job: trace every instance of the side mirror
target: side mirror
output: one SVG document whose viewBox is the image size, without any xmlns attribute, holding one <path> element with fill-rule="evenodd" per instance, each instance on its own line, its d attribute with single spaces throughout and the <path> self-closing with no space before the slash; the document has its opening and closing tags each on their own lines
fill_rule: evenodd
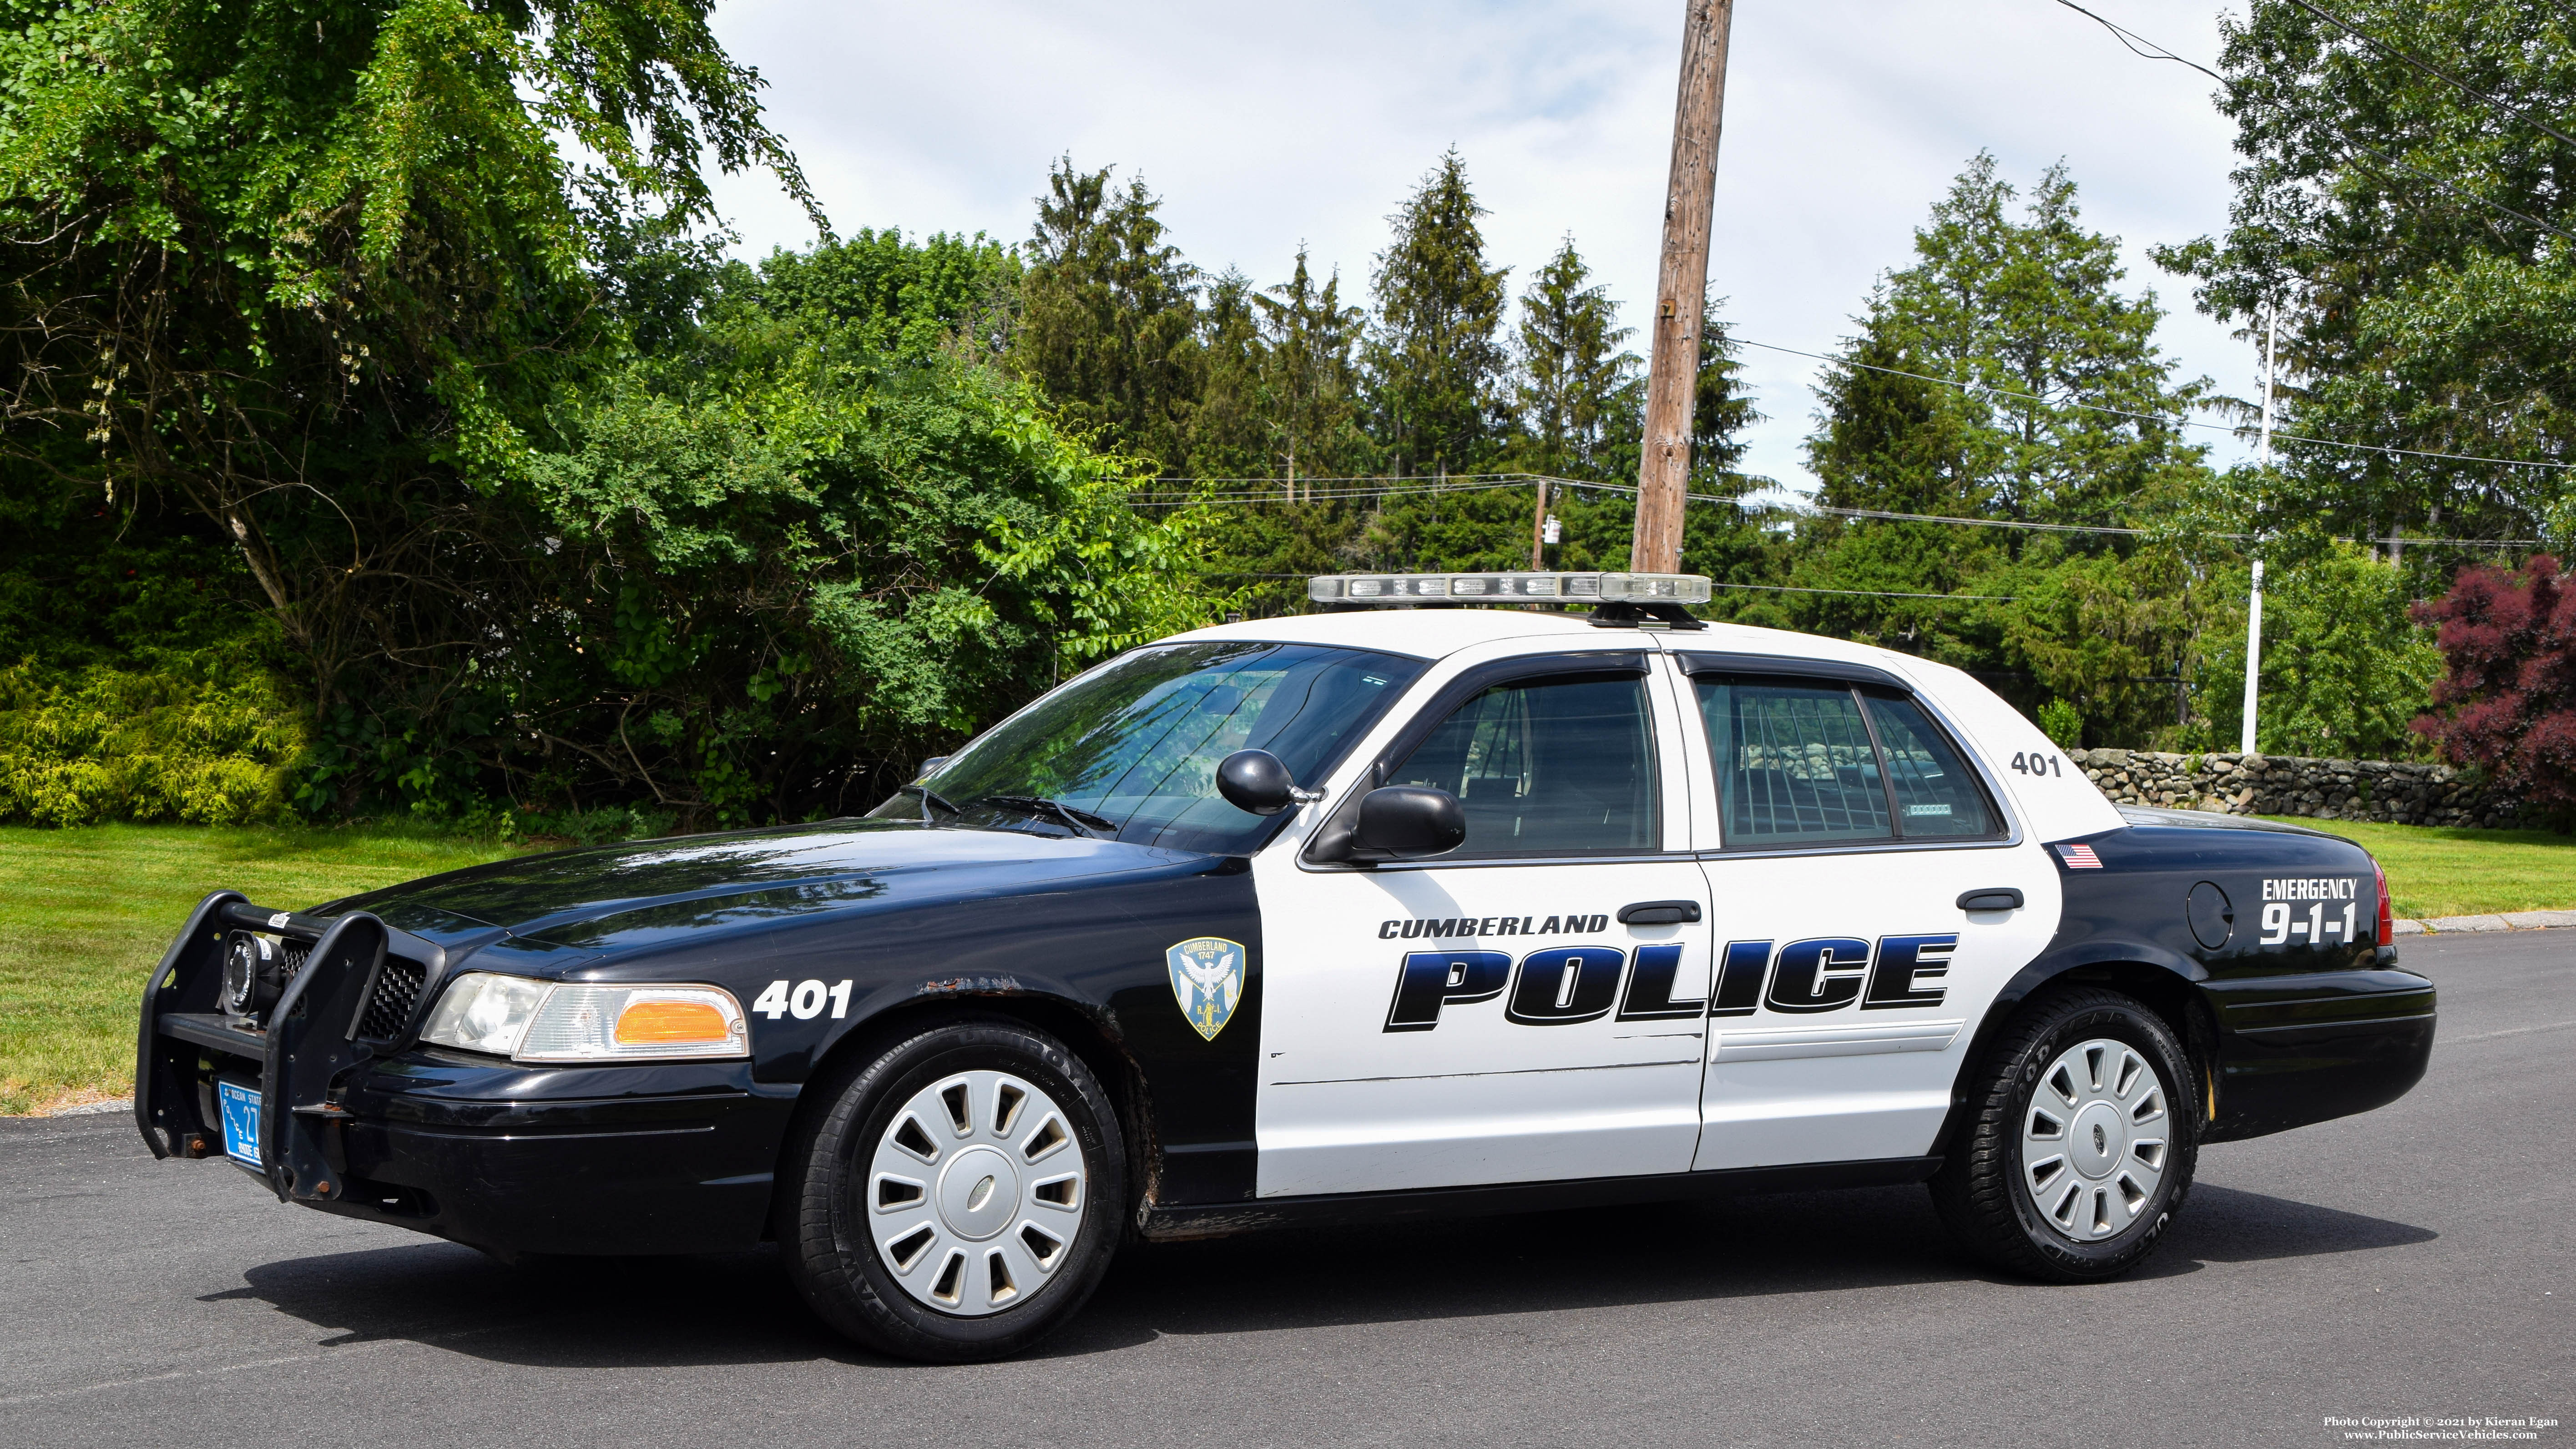
<svg viewBox="0 0 2576 1449">
<path fill-rule="evenodd" d="M 1384 786 L 1366 793 L 1361 800 L 1352 844 L 1357 851 L 1384 857 L 1406 857 L 1438 855 L 1458 848 L 1465 840 L 1467 827 L 1462 803 L 1448 791 L 1416 786 Z"/>
<path fill-rule="evenodd" d="M 922 761 L 916 771 L 914 778 L 916 782 L 927 778 L 947 763 L 951 756 L 944 755 L 929 757 Z"/>
<path fill-rule="evenodd" d="M 1217 792 L 1229 803 L 1246 812 L 1265 817 L 1279 813 L 1293 805 L 1317 797 L 1315 792 L 1299 790 L 1288 767 L 1271 752 L 1248 748 L 1229 755 L 1216 767 Z"/>
</svg>

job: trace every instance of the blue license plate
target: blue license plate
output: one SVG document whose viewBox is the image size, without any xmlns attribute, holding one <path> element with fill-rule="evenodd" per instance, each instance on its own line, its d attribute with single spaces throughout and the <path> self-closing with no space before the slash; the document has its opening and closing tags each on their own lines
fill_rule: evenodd
<svg viewBox="0 0 2576 1449">
<path fill-rule="evenodd" d="M 226 1152 L 233 1159 L 255 1169 L 260 1166 L 258 1131 L 261 1106 L 261 1092 L 226 1081 L 217 1081 L 217 1090 Z"/>
</svg>

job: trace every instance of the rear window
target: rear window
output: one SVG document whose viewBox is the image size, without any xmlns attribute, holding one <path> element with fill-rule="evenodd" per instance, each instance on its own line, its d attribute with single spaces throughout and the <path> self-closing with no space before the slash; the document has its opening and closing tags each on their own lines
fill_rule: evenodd
<svg viewBox="0 0 2576 1449">
<path fill-rule="evenodd" d="M 1734 849 L 1925 839 L 1987 838 L 1997 833 L 1996 815 L 1956 749 L 1917 704 L 1908 699 L 1824 683 L 1761 678 L 1702 676 L 1694 680 L 1715 766 L 1723 846 Z"/>
</svg>

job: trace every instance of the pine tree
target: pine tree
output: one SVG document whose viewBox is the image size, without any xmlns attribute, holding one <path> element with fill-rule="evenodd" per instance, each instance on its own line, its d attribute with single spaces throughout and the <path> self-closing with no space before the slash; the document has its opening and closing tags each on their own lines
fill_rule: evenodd
<svg viewBox="0 0 2576 1449">
<path fill-rule="evenodd" d="M 1190 420 L 1187 472 L 1199 477 L 1238 478 L 1267 472 L 1271 418 L 1276 406 L 1267 386 L 1268 358 L 1251 279 L 1231 267 L 1208 283 L 1200 316 L 1200 390 Z"/>
<path fill-rule="evenodd" d="M 1768 481 L 1744 477 L 1739 470 L 1750 443 L 1743 435 L 1756 423 L 1766 420 L 1741 382 L 1740 345 L 1732 340 L 1727 323 L 1718 315 L 1727 298 L 1709 297 L 1705 302 L 1694 388 L 1690 492 L 1737 498 Z M 1638 414 L 1638 438 L 1629 446 L 1642 447 L 1642 402 Z M 1636 473 L 1633 457 L 1626 475 Z"/>
<path fill-rule="evenodd" d="M 1188 471 L 1192 420 L 1205 379 L 1198 299 L 1200 274 L 1170 242 L 1157 215 L 1161 202 L 1135 177 L 1120 191 L 1110 188 L 1111 168 L 1080 173 L 1067 156 L 1053 166 L 1029 246 L 1030 268 L 1023 286 L 1023 317 L 1013 347 L 1016 368 L 1043 388 L 1074 428 L 1099 430 L 1116 446 L 1176 473 Z"/>
<path fill-rule="evenodd" d="M 2015 216 L 2016 191 L 1981 152 L 1916 231 L 1914 264 L 1882 277 L 1839 366 L 1829 371 L 1808 453 L 1826 506 L 2049 523 L 2150 525 L 2172 521 L 2208 478 L 2200 447 L 2183 442 L 2176 419 L 2204 393 L 2206 382 L 2177 383 L 2153 336 L 2161 312 L 2152 294 L 2121 295 L 2117 239 L 2081 227 L 2074 184 L 2061 163 L 2045 172 Z M 2055 697 L 2080 709 L 2087 739 L 2143 740 L 2174 725 L 2173 692 L 2147 677 L 2190 673 L 2198 611 L 2208 606 L 2186 583 L 2209 560 L 2176 544 L 2105 533 L 1987 530 L 1918 522 L 1822 518 L 1800 524 L 1791 581 L 1810 592 L 1771 606 L 1784 623 L 1915 652 L 1987 673 L 2027 710 Z"/>
<path fill-rule="evenodd" d="M 1363 428 L 1356 350 L 1364 334 L 1364 312 L 1339 302 L 1337 274 L 1316 289 L 1309 270 L 1307 249 L 1301 245 L 1291 279 L 1251 299 L 1260 314 L 1264 341 L 1263 382 L 1272 457 L 1282 478 L 1352 476 L 1373 464 L 1373 451 Z"/>
<path fill-rule="evenodd" d="M 1971 389 L 1956 401 L 1967 421 L 1965 465 L 1977 478 L 1979 509 L 2018 520 L 2078 522 L 2173 498 L 2180 483 L 2197 473 L 2202 449 L 2183 442 L 2173 419 L 2206 391 L 2206 382 L 2175 383 L 2173 361 L 2157 352 L 2153 333 L 2163 314 L 2151 292 L 2123 297 L 2117 238 L 2082 229 L 2075 185 L 2062 162 L 2042 174 L 2019 220 L 2007 213 L 2017 189 L 1997 176 L 1992 154 L 1980 152 L 1915 235 L 1916 264 L 1887 274 L 1872 296 L 1862 327 L 1907 369 Z"/>
<path fill-rule="evenodd" d="M 1606 452 L 1642 409 L 1641 362 L 1623 347 L 1635 330 L 1617 325 L 1617 310 L 1604 285 L 1591 282 L 1591 271 L 1567 236 L 1549 262 L 1539 269 L 1521 300 L 1523 315 L 1518 331 L 1520 372 L 1515 385 L 1520 437 L 1515 459 L 1521 469 L 1557 477 L 1611 478 Z"/>
<path fill-rule="evenodd" d="M 1231 274 L 1210 292 L 1209 315 L 1227 320 L 1210 328 L 1211 368 L 1204 418 L 1230 416 L 1237 393 L 1255 400 L 1223 476 L 1277 478 L 1276 497 L 1226 504 L 1205 533 L 1216 550 L 1220 586 L 1239 590 L 1247 609 L 1261 616 L 1298 612 L 1306 607 L 1304 576 L 1353 568 L 1361 561 L 1360 537 L 1372 512 L 1371 500 L 1317 496 L 1316 478 L 1347 478 L 1375 468 L 1374 449 L 1363 429 L 1355 351 L 1363 333 L 1363 313 L 1339 302 L 1337 276 L 1316 287 L 1302 247 L 1291 280 L 1261 292 L 1237 291 Z M 1238 296 L 1258 327 L 1243 339 L 1232 313 Z"/>
<path fill-rule="evenodd" d="M 1617 305 L 1597 282 L 1568 235 L 1555 255 L 1536 272 L 1521 299 L 1522 319 L 1518 328 L 1515 435 L 1509 458 L 1514 469 L 1550 478 L 1624 483 L 1635 478 L 1642 427 L 1643 388 L 1641 360 L 1623 347 L 1635 330 L 1617 324 Z M 1596 562 L 1604 548 L 1625 544 L 1634 505 L 1625 494 L 1569 494 L 1562 483 L 1535 483 L 1520 526 L 1532 566 L 1582 567 Z M 1564 531 L 1553 554 L 1544 545 L 1543 520 L 1557 515 Z"/>
<path fill-rule="evenodd" d="M 1746 495 L 1772 485 L 1770 480 L 1740 471 L 1750 445 L 1745 433 L 1764 418 L 1743 383 L 1739 349 L 1720 313 L 1726 299 L 1706 298 L 1694 388 L 1689 492 L 1698 500 L 1687 503 L 1681 566 L 1684 572 L 1707 574 L 1720 585 L 1773 582 L 1781 567 L 1779 540 L 1763 516 L 1747 513 L 1739 504 Z M 1744 619 L 1747 610 L 1777 601 L 1780 595 L 1721 590 L 1714 602 L 1718 613 Z M 1642 405 L 1633 436 L 1618 446 L 1618 464 L 1624 478 L 1636 477 L 1642 448 Z M 1633 532 L 1633 504 L 1621 509 L 1616 523 L 1623 540 Z"/>
<path fill-rule="evenodd" d="M 1394 237 L 1376 260 L 1377 321 L 1368 345 L 1378 434 L 1396 473 L 1407 476 L 1471 471 L 1486 462 L 1494 442 L 1507 356 L 1498 335 L 1506 311 L 1505 268 L 1487 268 L 1477 217 L 1486 214 L 1469 187 L 1463 159 L 1454 148 L 1446 153 L 1393 218 Z"/>
</svg>

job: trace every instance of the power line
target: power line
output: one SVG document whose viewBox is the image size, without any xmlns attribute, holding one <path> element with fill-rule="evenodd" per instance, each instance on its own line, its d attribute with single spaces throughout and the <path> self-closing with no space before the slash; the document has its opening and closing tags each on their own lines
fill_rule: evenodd
<svg viewBox="0 0 2576 1449">
<path fill-rule="evenodd" d="M 1327 492 L 1302 502 L 1436 495 L 1515 489 L 1537 482 L 1632 497 L 1639 490 L 1633 485 L 1523 473 L 1452 475 L 1434 480 L 1389 476 L 1330 480 L 1376 486 Z M 1783 512 L 1871 520 L 1928 523 L 2041 532 L 2149 537 L 2157 530 L 2108 524 L 2081 525 L 1838 507 L 1799 500 L 1780 507 Z M 1130 497 L 1132 506 L 1181 508 L 1206 504 L 1271 504 L 1285 502 L 1274 487 L 1216 492 L 1141 492 Z M 2417 546 L 2538 547 L 2540 539 L 2472 539 L 2402 537 L 2403 543 Z M 1738 496 L 1687 492 L 1688 502 L 1732 505 L 1748 512 L 1767 507 Z M 1162 483 L 1281 483 L 1279 479 L 1169 477 Z M 2203 531 L 2198 536 L 2240 542 L 2253 539 L 2249 534 Z"/>
<path fill-rule="evenodd" d="M 1853 590 L 1787 586 L 1774 586 L 1712 582 L 1712 588 L 1798 593 L 1803 594 L 1893 598 L 1926 599 L 1949 601 L 1980 601 L 2013 602 L 2016 596 L 1995 596 Z"/>
<path fill-rule="evenodd" d="M 2238 434 L 2243 430 L 2228 425 L 2201 422 L 2182 416 L 2140 412 L 2071 400 L 2056 402 L 2042 396 L 1980 383 L 1968 382 L 1770 344 L 1739 337 L 1731 337 L 1738 344 L 1812 359 L 1838 366 L 1853 367 L 1916 379 L 1970 392 L 2017 398 L 2047 406 L 2080 409 L 2169 425 Z M 2275 432 L 2276 441 L 2292 441 L 2352 451 L 2504 466 L 2551 469 L 2576 469 L 2573 463 L 2509 459 L 2325 439 Z"/>
<path fill-rule="evenodd" d="M 2460 187 L 2446 179 L 2389 156 L 2357 140 L 2330 122 L 2323 123 L 2344 145 L 2368 155 L 2384 165 L 2402 171 L 2453 194 L 2487 206 L 2564 240 L 2576 241 L 2576 234 Z M 2120 26 L 2071 0 L 2054 0 L 2058 4 L 2095 21 L 2113 34 L 2125 47 L 2142 58 L 2169 61 L 2189 67 L 2219 82 L 2241 98 L 2246 92 L 2246 86 Z"/>
</svg>

